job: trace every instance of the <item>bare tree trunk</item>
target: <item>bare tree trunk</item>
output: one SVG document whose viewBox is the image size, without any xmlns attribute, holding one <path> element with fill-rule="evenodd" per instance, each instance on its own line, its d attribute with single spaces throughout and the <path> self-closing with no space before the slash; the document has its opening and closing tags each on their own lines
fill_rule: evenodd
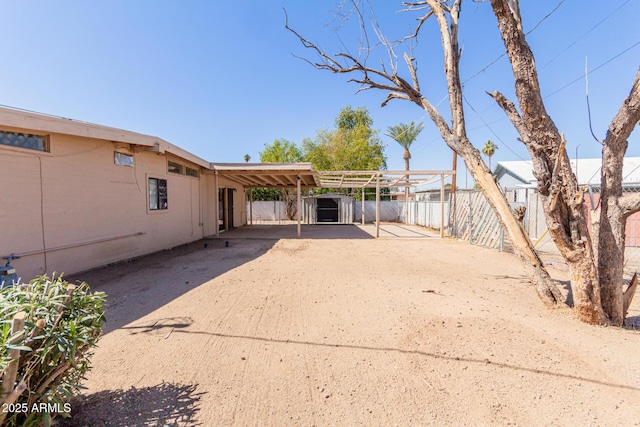
<svg viewBox="0 0 640 427">
<path fill-rule="evenodd" d="M 281 189 L 281 196 L 285 204 L 285 213 L 288 219 L 291 220 L 295 219 L 297 214 L 297 199 L 294 195 L 290 194 L 287 189 Z"/>
<path fill-rule="evenodd" d="M 622 291 L 625 221 L 629 215 L 640 210 L 640 194 L 625 197 L 622 193 L 622 162 L 627 146 L 627 139 L 640 117 L 640 71 L 636 77 L 632 90 L 609 127 L 603 150 L 602 187 L 599 220 L 593 224 L 594 240 L 590 237 L 583 208 L 583 196 L 569 162 L 564 139 L 547 113 L 543 103 L 533 55 L 525 39 L 517 0 L 490 0 L 512 66 L 519 108 L 497 91 L 490 94 L 503 109 L 519 133 L 531 156 L 548 228 L 554 241 L 570 268 L 574 305 L 581 320 L 591 323 L 612 323 L 620 326 L 624 319 L 624 297 Z M 459 70 L 458 22 L 461 0 L 420 0 L 402 3 L 410 10 L 428 10 L 418 21 L 416 32 L 403 40 L 417 38 L 423 23 L 430 17 L 435 17 L 441 32 L 445 73 L 448 89 L 451 114 L 451 126 L 447 123 L 439 112 L 421 93 L 416 71 L 414 58 L 405 53 L 403 57 L 411 77 L 411 82 L 399 77 L 392 44 L 382 37 L 378 38 L 389 54 L 391 70 L 371 68 L 352 55 L 344 52 L 330 56 L 286 25 L 300 40 L 306 48 L 314 49 L 322 61 L 313 64 L 316 68 L 338 73 L 359 73 L 361 77 L 350 80 L 362 85 L 361 90 L 380 89 L 388 93 L 382 107 L 393 99 L 404 99 L 419 105 L 429 116 L 450 148 L 460 155 L 508 234 L 518 256 L 543 301 L 548 304 L 562 304 L 565 300 L 537 255 L 526 233 L 477 150 L 467 138 L 466 133 Z M 364 31 L 363 15 L 359 12 L 360 25 Z M 370 52 L 370 45 L 361 51 Z"/>
<path fill-rule="evenodd" d="M 444 56 L 445 74 L 447 80 L 452 121 L 452 130 L 447 135 L 448 128 L 441 116 L 435 117 L 437 113 L 434 107 L 427 103 L 426 99 L 421 100 L 423 107 L 440 130 L 441 134 L 447 145 L 460 155 L 486 198 L 496 213 L 501 225 L 505 228 L 514 248 L 516 254 L 522 263 L 543 302 L 548 305 L 564 304 L 565 300 L 554 281 L 552 280 L 538 256 L 525 230 L 515 216 L 505 197 L 488 168 L 482 159 L 480 151 L 473 146 L 466 136 L 462 92 L 459 74 L 459 59 L 460 51 L 457 37 L 460 0 L 456 1 L 449 10 L 449 22 L 446 18 L 445 6 L 438 0 L 427 0 L 440 28 Z M 413 64 L 409 63 L 412 76 L 416 75 Z"/>
<path fill-rule="evenodd" d="M 633 129 L 640 119 L 640 69 L 636 76 L 632 91 L 625 101 L 610 125 L 606 138 L 603 144 L 601 186 L 601 207 L 599 220 L 598 241 L 598 269 L 601 286 L 603 310 L 609 317 L 613 324 L 620 325 L 624 322 L 623 281 L 626 218 L 640 207 L 640 195 L 628 196 L 623 196 L 622 184 L 623 174 L 623 160 L 628 144 L 627 139 Z"/>
<path fill-rule="evenodd" d="M 490 0 L 511 64 L 515 80 L 516 92 L 522 116 L 517 112 L 514 105 L 497 92 L 491 95 L 504 110 L 518 131 L 533 160 L 533 168 L 544 209 L 548 229 L 556 245 L 569 266 L 575 307 L 581 320 L 590 323 L 602 323 L 604 319 L 600 298 L 600 288 L 596 262 L 581 201 L 577 203 L 578 186 L 566 153 L 564 140 L 546 111 L 541 95 L 534 58 L 522 30 L 521 19 L 517 7 L 511 8 L 512 0 Z"/>
<path fill-rule="evenodd" d="M 622 195 L 622 165 L 627 146 L 627 139 L 640 117 L 639 73 L 636 78 L 632 91 L 611 124 L 603 148 L 601 207 L 597 232 L 597 258 L 594 252 L 582 204 L 583 196 L 570 166 L 564 139 L 547 113 L 542 100 L 534 58 L 523 33 L 518 7 L 512 7 L 514 0 L 490 0 L 512 66 L 521 115 L 516 110 L 514 105 L 497 92 L 491 95 L 505 111 L 519 133 L 533 160 L 534 174 L 538 181 L 538 190 L 543 203 L 547 225 L 553 240 L 570 267 L 575 306 L 581 319 L 590 323 L 609 323 L 620 325 L 624 322 L 622 287 L 624 256 L 624 236 L 626 217 L 640 208 L 640 197 L 626 199 L 627 205 L 621 206 L 619 202 Z"/>
<path fill-rule="evenodd" d="M 415 6 L 421 10 L 426 4 L 431 10 L 419 20 L 423 22 L 431 16 L 435 16 L 440 30 L 444 57 L 444 68 L 448 89 L 451 114 L 451 128 L 437 109 L 421 94 L 415 66 L 415 59 L 405 53 L 403 56 L 411 77 L 411 84 L 397 74 L 396 64 L 392 64 L 392 71 L 370 68 L 348 53 L 340 53 L 335 57 L 328 55 L 313 43 L 305 39 L 286 24 L 286 28 L 296 35 L 306 48 L 312 49 L 320 56 L 322 63 L 312 63 L 316 68 L 328 70 L 334 73 L 361 73 L 362 77 L 350 80 L 362 85 L 364 89 L 376 88 L 389 92 L 382 106 L 394 99 L 403 99 L 415 103 L 426 112 L 439 130 L 442 138 L 452 150 L 460 155 L 498 217 L 501 224 L 505 229 L 512 243 L 517 256 L 521 261 L 530 279 L 535 285 L 541 300 L 548 305 L 565 304 L 565 300 L 558 288 L 556 282 L 551 279 L 521 224 L 515 217 L 503 194 L 480 155 L 480 151 L 473 146 L 466 135 L 462 93 L 459 72 L 458 22 L 461 0 L 455 0 L 450 4 L 437 0 L 426 0 L 413 3 L 404 3 L 410 8 Z M 383 41 L 392 57 L 392 47 Z M 417 37 L 419 30 L 411 37 Z M 346 61 L 350 66 L 342 65 Z"/>
<path fill-rule="evenodd" d="M 530 280 L 536 287 L 537 292 L 542 301 L 547 305 L 564 305 L 565 299 L 559 290 L 556 283 L 549 275 L 521 223 L 517 220 L 502 191 L 498 186 L 492 174 L 482 160 L 480 152 L 468 142 L 457 151 L 464 161 L 483 194 L 495 212 L 501 224 L 506 231 L 514 248 L 514 252 L 521 262 Z"/>
</svg>

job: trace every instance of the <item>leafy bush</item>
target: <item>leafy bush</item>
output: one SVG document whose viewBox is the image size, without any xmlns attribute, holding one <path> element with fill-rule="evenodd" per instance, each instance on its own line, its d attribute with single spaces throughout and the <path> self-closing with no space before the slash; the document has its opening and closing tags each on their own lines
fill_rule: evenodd
<svg viewBox="0 0 640 427">
<path fill-rule="evenodd" d="M 6 416 L 2 425 L 19 426 L 49 425 L 56 414 L 69 416 L 71 399 L 79 393 L 81 380 L 90 368 L 90 358 L 100 336 L 105 322 L 104 309 L 106 294 L 99 292 L 90 293 L 88 284 L 72 285 L 54 274 L 52 278 L 41 276 L 28 283 L 2 288 L 0 292 L 0 369 L 4 372 L 2 388 L 5 392 L 0 414 L 0 421 Z M 24 316 L 24 327 L 12 332 L 13 318 Z M 11 361 L 19 353 L 16 379 L 6 377 L 14 369 L 16 364 L 9 366 Z M 14 395 L 24 389 L 11 406 L 7 402 L 7 393 L 14 390 Z"/>
</svg>

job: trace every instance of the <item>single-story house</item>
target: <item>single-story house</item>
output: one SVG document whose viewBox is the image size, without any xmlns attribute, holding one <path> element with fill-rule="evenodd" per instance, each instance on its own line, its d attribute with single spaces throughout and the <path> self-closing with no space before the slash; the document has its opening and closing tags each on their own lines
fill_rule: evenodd
<svg viewBox="0 0 640 427">
<path fill-rule="evenodd" d="M 530 194 L 537 192 L 536 184 L 537 180 L 533 174 L 533 167 L 531 161 L 502 161 L 497 164 L 494 171 L 497 181 L 504 190 L 507 197 L 510 202 L 526 202 Z M 580 186 L 587 185 L 598 188 L 600 185 L 602 160 L 599 158 L 589 158 L 587 159 L 570 159 L 571 168 L 576 174 L 578 182 Z M 640 188 L 640 157 L 625 157 L 623 167 L 623 186 L 631 188 Z"/>
<path fill-rule="evenodd" d="M 535 207 L 538 203 L 533 197 L 537 192 L 536 179 L 533 174 L 531 161 L 506 161 L 497 163 L 494 174 L 498 182 L 502 187 L 508 200 L 514 205 L 523 205 L 531 209 L 530 200 Z M 601 172 L 602 160 L 599 158 L 591 159 L 570 159 L 571 165 L 580 186 L 589 186 L 592 190 L 585 199 L 585 211 L 588 217 L 592 214 L 592 210 L 599 205 L 600 194 L 599 189 L 601 182 Z M 640 193 L 640 157 L 625 157 L 623 165 L 623 189 L 626 194 Z M 640 246 L 640 212 L 627 217 L 625 241 L 627 246 Z M 587 223 L 591 228 L 591 222 L 589 218 Z"/>
<path fill-rule="evenodd" d="M 83 122 L 5 108 L 0 108 L 0 180 L 3 184 L 0 199 L 0 257 L 18 253 L 22 257 L 11 262 L 21 278 L 27 280 L 40 274 L 58 272 L 72 273 L 191 242 L 216 233 L 216 228 L 227 228 L 242 224 L 245 217 L 244 186 L 225 177 L 216 177 L 210 163 L 160 138 Z"/>
<path fill-rule="evenodd" d="M 0 194 L 0 257 L 20 256 L 10 262 L 24 281 L 41 274 L 63 273 L 70 274 L 170 248 L 211 236 L 217 236 L 222 231 L 247 224 L 252 204 L 245 204 L 245 190 L 252 188 L 295 188 L 301 204 L 301 191 L 317 187 L 336 188 L 376 188 L 377 192 L 403 184 L 417 186 L 425 179 L 440 178 L 441 182 L 454 171 L 412 171 L 412 180 L 407 179 L 405 171 L 352 171 L 315 172 L 309 163 L 278 164 L 211 163 L 161 138 L 75 120 L 2 107 L 0 111 L 0 181 L 3 185 Z M 317 220 L 335 220 L 335 209 L 325 208 L 335 197 L 318 202 L 326 216 Z M 352 211 L 346 208 L 338 211 L 338 222 L 348 222 Z"/>
</svg>

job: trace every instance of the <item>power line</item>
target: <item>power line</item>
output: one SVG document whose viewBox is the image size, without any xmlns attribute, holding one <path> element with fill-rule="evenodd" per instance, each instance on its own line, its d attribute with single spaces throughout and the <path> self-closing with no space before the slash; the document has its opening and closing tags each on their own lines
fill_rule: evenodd
<svg viewBox="0 0 640 427">
<path fill-rule="evenodd" d="M 611 58 L 590 71 L 592 73 L 598 70 L 614 60 L 625 53 L 639 45 L 640 45 L 640 40 L 629 47 L 625 49 Z M 585 73 L 579 77 L 575 79 L 558 89 L 544 96 L 543 99 L 547 98 L 563 90 L 577 82 L 583 79 L 586 75 Z"/>
<path fill-rule="evenodd" d="M 489 125 L 470 103 L 463 94 L 463 98 L 464 100 L 471 109 L 484 124 L 495 137 L 510 151 L 517 157 L 521 160 L 526 161 L 528 161 L 522 157 L 516 152 L 503 140 L 500 137 Z"/>
<path fill-rule="evenodd" d="M 617 8 L 610 13 L 602 19 L 592 27 L 586 32 L 579 37 L 547 62 L 539 68 L 542 69 L 558 58 L 564 53 L 572 47 L 579 41 L 585 37 L 603 23 L 613 15 L 632 0 L 627 0 Z"/>
<path fill-rule="evenodd" d="M 506 55 L 506 52 L 500 55 L 495 59 L 487 65 L 480 70 L 464 81 L 462 83 L 463 86 L 468 82 L 482 73 L 499 61 L 503 57 Z M 536 23 L 532 29 L 528 31 L 525 35 L 529 35 L 535 30 L 548 18 L 563 4 L 565 0 L 561 0 L 551 11 Z"/>
<path fill-rule="evenodd" d="M 538 26 L 548 18 L 563 4 L 565 0 L 561 0 L 555 7 L 554 9 L 553 9 L 545 16 L 530 30 L 525 34 L 528 35 L 534 31 Z"/>
<path fill-rule="evenodd" d="M 480 114 L 470 103 L 463 94 L 463 99 L 480 120 L 481 120 L 486 128 L 499 140 L 515 155 L 522 160 L 526 160 L 520 156 L 505 143 L 493 130 Z M 594 69 L 590 71 L 592 73 L 598 70 L 614 60 L 625 53 L 637 46 L 640 45 L 640 40 L 631 46 L 625 49 L 608 60 L 594 68 Z M 583 74 L 583 75 L 577 78 L 570 82 L 553 92 L 542 97 L 545 99 L 563 90 L 584 78 L 587 74 Z"/>
</svg>

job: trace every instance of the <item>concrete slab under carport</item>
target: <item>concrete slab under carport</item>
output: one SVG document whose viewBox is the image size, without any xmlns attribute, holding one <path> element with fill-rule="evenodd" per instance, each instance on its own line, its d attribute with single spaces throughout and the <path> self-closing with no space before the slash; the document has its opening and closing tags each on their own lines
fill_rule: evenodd
<svg viewBox="0 0 640 427">
<path fill-rule="evenodd" d="M 207 238 L 228 240 L 239 239 L 292 239 L 296 238 L 309 239 L 371 239 L 376 238 L 376 224 L 354 224 L 308 224 L 302 225 L 301 234 L 298 238 L 297 225 L 293 224 L 278 225 L 274 224 L 244 226 L 221 233 L 218 237 L 212 236 Z M 422 227 L 392 223 L 384 223 L 380 225 L 380 238 L 430 238 L 439 237 L 439 233 Z"/>
</svg>

